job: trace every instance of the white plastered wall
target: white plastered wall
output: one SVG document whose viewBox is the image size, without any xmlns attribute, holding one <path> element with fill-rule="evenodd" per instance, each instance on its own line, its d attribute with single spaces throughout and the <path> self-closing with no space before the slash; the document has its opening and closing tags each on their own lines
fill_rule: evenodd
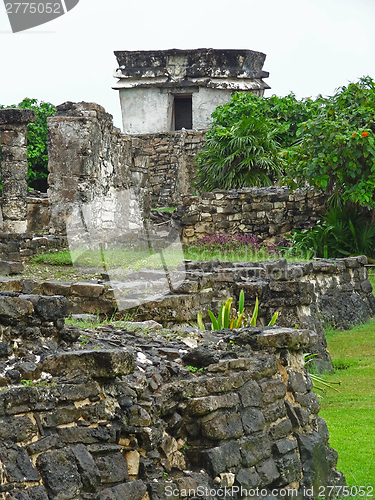
<svg viewBox="0 0 375 500">
<path fill-rule="evenodd" d="M 232 91 L 228 90 L 216 89 L 200 87 L 199 92 L 192 94 L 193 120 L 193 130 L 206 130 L 211 122 L 212 121 L 211 114 L 213 113 L 217 106 L 227 103 L 231 99 Z"/>
<path fill-rule="evenodd" d="M 126 134 L 143 134 L 167 132 L 171 131 L 173 97 L 165 93 L 161 93 L 158 88 L 129 88 L 120 90 L 120 101 L 122 113 L 123 131 Z"/>
</svg>

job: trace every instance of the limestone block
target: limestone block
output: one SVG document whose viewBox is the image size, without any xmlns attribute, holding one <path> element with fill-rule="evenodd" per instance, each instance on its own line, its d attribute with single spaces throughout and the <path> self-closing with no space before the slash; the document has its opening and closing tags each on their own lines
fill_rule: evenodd
<svg viewBox="0 0 375 500">
<path fill-rule="evenodd" d="M 219 411 L 209 414 L 201 419 L 202 431 L 203 436 L 213 440 L 219 440 L 237 438 L 243 435 L 243 428 L 240 416 L 236 413 L 223 413 Z"/>
<path fill-rule="evenodd" d="M 125 453 L 125 457 L 127 462 L 128 472 L 129 476 L 137 476 L 139 471 L 140 456 L 137 450 L 132 450 Z"/>
<path fill-rule="evenodd" d="M 47 357 L 43 364 L 43 370 L 55 375 L 72 370 L 77 368 L 85 372 L 94 377 L 112 378 L 116 376 L 128 374 L 134 372 L 134 356 L 127 352 L 116 350 L 109 351 L 103 350 L 87 350 L 83 351 L 72 351 L 58 355 Z"/>
<path fill-rule="evenodd" d="M 35 111 L 30 109 L 10 108 L 8 109 L 4 109 L 0 110 L 0 125 L 6 125 L 11 126 L 17 124 L 25 124 L 37 121 L 36 120 L 35 115 Z"/>
<path fill-rule="evenodd" d="M 249 468 L 241 469 L 236 476 L 236 480 L 240 485 L 244 489 L 248 490 L 256 488 L 261 485 L 262 481 L 254 466 Z"/>
<path fill-rule="evenodd" d="M 97 298 L 103 293 L 104 289 L 104 285 L 96 284 L 92 283 L 78 282 L 71 285 L 70 290 L 73 295 L 77 295 L 83 297 Z"/>
<path fill-rule="evenodd" d="M 44 481 L 45 486 L 49 494 L 49 497 L 56 498 L 65 498 L 70 499 L 79 494 L 83 486 L 73 452 L 69 449 L 64 449 L 60 450 L 56 450 L 41 454 L 37 459 L 37 466 Z M 65 481 L 68 476 L 70 481 Z"/>
<path fill-rule="evenodd" d="M 113 452 L 115 453 L 110 453 L 103 456 L 95 456 L 95 462 L 98 470 L 100 471 L 101 484 L 121 482 L 125 481 L 129 479 L 127 463 L 123 454 L 119 452 Z"/>
<path fill-rule="evenodd" d="M 40 475 L 33 465 L 26 451 L 18 445 L 4 442 L 5 443 L 0 444 L 0 458 L 2 465 L 3 483 L 14 483 L 26 481 L 40 481 Z"/>
<path fill-rule="evenodd" d="M 188 404 L 187 410 L 188 414 L 193 415 L 199 416 L 207 414 L 216 410 L 220 408 L 230 408 L 235 406 L 239 404 L 240 400 L 238 394 L 234 393 L 222 395 L 204 397 L 200 398 L 190 398 Z"/>
<path fill-rule="evenodd" d="M 0 315 L 5 316 L 10 318 L 19 319 L 25 316 L 31 315 L 35 311 L 31 302 L 25 299 L 17 297 L 4 296 L 0 296 Z"/>
</svg>

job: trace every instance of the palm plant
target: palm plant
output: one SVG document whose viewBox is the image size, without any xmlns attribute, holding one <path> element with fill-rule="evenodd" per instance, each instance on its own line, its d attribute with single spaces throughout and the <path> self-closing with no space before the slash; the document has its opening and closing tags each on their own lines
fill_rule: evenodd
<svg viewBox="0 0 375 500">
<path fill-rule="evenodd" d="M 202 152 L 197 155 L 197 171 L 196 188 L 209 191 L 215 188 L 224 189 L 258 186 L 265 186 L 273 184 L 279 177 L 283 170 L 284 156 L 281 147 L 275 138 L 279 130 L 267 119 L 252 116 L 243 118 L 234 125 L 229 127 L 218 125 L 208 132 L 205 146 Z"/>
</svg>

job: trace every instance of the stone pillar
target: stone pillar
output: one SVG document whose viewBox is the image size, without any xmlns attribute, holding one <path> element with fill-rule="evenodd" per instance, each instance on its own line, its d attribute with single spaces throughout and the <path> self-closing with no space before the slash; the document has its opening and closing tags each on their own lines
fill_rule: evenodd
<svg viewBox="0 0 375 500">
<path fill-rule="evenodd" d="M 1 203 L 3 218 L 3 231 L 14 233 L 24 233 L 27 229 L 27 176 L 28 172 L 27 155 L 27 124 L 31 122 L 35 122 L 35 114 L 33 110 L 13 108 L 0 110 L 0 138 L 2 154 L 1 171 L 1 176 L 3 188 Z"/>
</svg>

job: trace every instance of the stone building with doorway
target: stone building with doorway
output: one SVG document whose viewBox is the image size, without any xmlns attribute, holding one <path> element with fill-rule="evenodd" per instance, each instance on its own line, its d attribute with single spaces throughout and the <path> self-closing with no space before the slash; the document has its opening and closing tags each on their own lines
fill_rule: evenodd
<svg viewBox="0 0 375 500">
<path fill-rule="evenodd" d="M 202 49 L 190 50 L 119 51 L 115 52 L 118 64 L 114 75 L 119 81 L 112 87 L 119 91 L 123 126 L 123 132 L 134 137 L 133 144 L 138 156 L 147 157 L 149 161 L 150 188 L 153 206 L 177 206 L 181 201 L 181 195 L 191 194 L 191 186 L 195 173 L 195 156 L 203 146 L 205 133 L 211 121 L 211 115 L 216 107 L 229 101 L 235 91 L 251 92 L 262 97 L 265 90 L 270 88 L 264 81 L 270 74 L 262 69 L 266 55 L 260 52 L 246 50 Z"/>
<path fill-rule="evenodd" d="M 262 53 L 249 50 L 194 49 L 193 50 L 181 50 L 177 49 L 148 51 L 116 51 L 115 55 L 119 66 L 113 75 L 119 80 L 113 88 L 119 90 L 124 134 L 144 134 L 167 133 L 184 129 L 189 130 L 205 130 L 209 125 L 212 113 L 218 105 L 228 102 L 235 91 L 252 92 L 262 96 L 265 89 L 271 88 L 262 80 L 270 75 L 262 69 L 266 56 Z"/>
</svg>

